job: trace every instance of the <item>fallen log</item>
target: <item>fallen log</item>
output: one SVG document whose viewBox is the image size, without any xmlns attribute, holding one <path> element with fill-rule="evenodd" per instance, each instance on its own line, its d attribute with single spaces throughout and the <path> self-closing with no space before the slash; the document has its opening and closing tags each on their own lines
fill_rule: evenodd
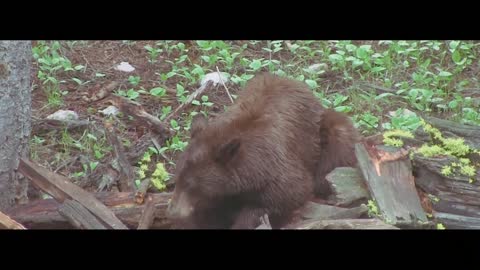
<svg viewBox="0 0 480 270">
<path fill-rule="evenodd" d="M 452 175 L 446 176 L 441 173 L 442 165 L 449 164 L 454 158 L 450 157 L 426 158 L 416 154 L 413 159 L 413 163 L 416 176 L 416 185 L 426 193 L 431 196 L 431 203 L 435 219 L 438 223 L 442 223 L 447 229 L 473 229 L 480 228 L 480 187 L 478 169 L 477 172 L 476 181 L 470 183 L 469 178 L 462 175 Z"/>
<path fill-rule="evenodd" d="M 11 217 L 24 225 L 28 229 L 75 229 L 70 222 L 58 212 L 61 205 L 62 204 L 53 199 L 47 199 L 43 200 L 36 200 L 24 205 L 18 205 L 14 207 L 7 212 Z M 135 193 L 131 192 L 100 192 L 91 194 L 106 206 L 130 229 L 137 229 L 145 206 L 137 204 L 135 200 Z M 154 209 L 154 216 L 153 223 L 149 229 L 170 229 L 171 223 L 166 217 L 165 212 L 172 194 L 170 193 L 153 193 L 148 196 L 152 198 Z"/>
<path fill-rule="evenodd" d="M 462 174 L 459 169 L 451 167 L 453 163 L 462 164 L 458 157 L 444 155 L 431 157 L 426 157 L 419 153 L 415 153 L 412 158 L 412 162 L 416 186 L 425 193 L 429 198 L 433 216 L 436 223 L 441 223 L 447 229 L 476 229 L 480 228 L 480 183 L 477 181 L 480 180 L 480 155 L 473 153 L 466 154 L 464 158 L 469 158 L 476 171 L 474 176 L 470 177 Z M 435 128 L 439 130 L 443 138 L 462 138 L 466 144 L 471 148 L 480 149 L 480 126 L 466 125 L 457 122 L 431 117 L 424 117 L 425 121 Z M 442 142 L 434 138 L 421 127 L 415 131 L 415 139 L 420 140 L 425 144 L 434 144 L 442 146 Z M 451 173 L 442 173 L 443 168 L 451 168 Z M 409 146 L 409 141 L 405 143 Z"/>
<path fill-rule="evenodd" d="M 412 167 L 407 152 L 399 151 L 393 148 L 383 147 L 373 147 L 360 142 L 354 147 L 360 168 L 367 183 L 368 188 L 372 197 L 377 204 L 382 219 L 392 225 L 406 227 L 424 227 L 428 222 L 426 215 L 423 209 L 416 189 L 414 183 L 414 178 L 412 174 Z"/>
<path fill-rule="evenodd" d="M 439 129 L 446 138 L 455 138 L 460 137 L 465 139 L 465 143 L 471 147 L 479 149 L 480 147 L 480 126 L 469 125 L 465 125 L 457 122 L 431 117 L 423 116 L 424 120 L 436 128 Z M 421 127 L 415 131 L 415 136 L 416 138 L 423 141 L 430 141 L 430 136 Z"/>
<path fill-rule="evenodd" d="M 389 230 L 400 229 L 392 225 L 387 224 L 382 221 L 378 219 L 347 219 L 327 220 L 310 220 L 291 225 L 285 228 L 286 229 L 312 230 L 316 230 L 323 229 L 321 230 L 334 229 L 360 230 L 372 229 L 379 230 Z"/>
<path fill-rule="evenodd" d="M 78 186 L 72 183 L 66 178 L 60 175 L 53 173 L 46 169 L 36 165 L 22 158 L 20 161 L 18 169 L 22 174 L 31 180 L 34 185 L 52 196 L 53 198 L 62 203 L 67 199 L 73 199 L 77 201 L 90 211 L 98 218 L 108 225 L 111 229 L 127 229 L 127 227 L 111 212 L 109 208 L 104 205 L 99 201 L 90 193 L 84 190 Z"/>
</svg>

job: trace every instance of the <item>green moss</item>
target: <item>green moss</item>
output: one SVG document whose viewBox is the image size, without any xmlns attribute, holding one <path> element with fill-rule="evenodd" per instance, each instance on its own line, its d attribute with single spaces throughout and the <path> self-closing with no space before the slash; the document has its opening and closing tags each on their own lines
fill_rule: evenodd
<svg viewBox="0 0 480 270">
<path fill-rule="evenodd" d="M 466 176 L 472 177 L 476 175 L 476 170 L 474 166 L 470 165 L 462 165 L 460 169 L 460 173 Z"/>
<path fill-rule="evenodd" d="M 463 156 L 467 154 L 472 150 L 470 148 L 467 144 L 466 146 L 463 138 L 446 138 L 448 139 L 443 139 L 442 142 L 443 143 L 446 150 L 452 154 L 450 155 L 457 156 Z"/>
<path fill-rule="evenodd" d="M 402 140 L 393 138 L 384 138 L 384 140 L 383 141 L 385 145 L 398 147 L 402 147 L 404 144 L 404 142 Z"/>
<path fill-rule="evenodd" d="M 452 168 L 451 166 L 445 165 L 446 166 L 442 167 L 441 174 L 445 176 L 448 176 L 452 174 Z"/>
<path fill-rule="evenodd" d="M 384 144 L 387 145 L 398 147 L 402 147 L 404 144 L 402 140 L 392 137 L 397 137 L 414 138 L 413 134 L 411 132 L 403 130 L 393 130 L 391 131 L 386 131 L 383 135 L 384 139 L 383 140 Z"/>
<path fill-rule="evenodd" d="M 471 164 L 471 160 L 464 157 L 468 154 L 473 153 L 480 153 L 480 149 L 473 149 L 465 144 L 465 140 L 462 138 L 444 138 L 439 130 L 426 123 L 423 119 L 421 122 L 425 132 L 429 133 L 433 138 L 439 141 L 439 144 L 431 145 L 426 144 L 419 148 L 416 152 L 426 157 L 445 156 L 443 155 L 452 156 L 458 158 L 460 163 L 452 162 L 452 164 L 444 166 L 441 171 L 442 175 L 448 176 L 455 173 L 458 173 L 465 176 L 472 177 L 476 175 L 476 167 Z"/>
<path fill-rule="evenodd" d="M 163 163 L 157 163 L 156 168 L 152 175 L 152 183 L 158 190 L 162 190 L 166 188 L 165 182 L 169 179 L 169 175 L 165 168 Z"/>
<path fill-rule="evenodd" d="M 432 145 L 430 146 L 426 144 L 423 144 L 416 152 L 426 157 L 433 157 L 438 156 L 447 155 L 446 151 L 441 146 L 437 145 Z"/>
</svg>

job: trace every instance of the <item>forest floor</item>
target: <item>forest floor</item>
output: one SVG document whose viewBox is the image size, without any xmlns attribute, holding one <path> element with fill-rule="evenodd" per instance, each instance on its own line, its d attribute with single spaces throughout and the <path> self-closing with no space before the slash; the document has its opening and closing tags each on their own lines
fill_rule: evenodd
<svg viewBox="0 0 480 270">
<path fill-rule="evenodd" d="M 205 75 L 218 70 L 225 74 L 225 86 L 221 83 L 209 88 L 186 109 L 166 123 L 177 132 L 161 148 L 161 156 L 153 149 L 148 149 L 152 162 L 147 175 L 151 175 L 157 162 L 164 163 L 168 173 L 173 174 L 176 157 L 188 143 L 190 122 L 194 114 L 201 113 L 211 116 L 223 111 L 231 102 L 225 88 L 235 97 L 240 93 L 242 86 L 258 72 L 267 71 L 303 81 L 308 84 L 323 105 L 348 114 L 365 136 L 393 129 L 414 130 L 420 125 L 420 116 L 431 115 L 468 124 L 480 125 L 479 43 L 464 41 L 59 41 L 38 41 L 33 44 L 34 61 L 32 102 L 34 119 L 42 119 L 59 110 L 71 110 L 77 113 L 80 119 L 87 119 L 95 124 L 83 129 L 71 130 L 56 129 L 33 133 L 30 145 L 32 159 L 39 164 L 68 177 L 90 190 L 98 190 L 100 178 L 92 177 L 101 165 L 110 163 L 112 158 L 111 147 L 98 127 L 108 120 L 114 124 L 116 133 L 126 149 L 149 131 L 130 117 L 121 115 L 114 117 L 104 115 L 101 111 L 111 105 L 103 100 L 93 101 L 89 100 L 111 82 L 119 83 L 112 92 L 140 103 L 148 113 L 163 120 L 200 86 Z M 115 68 L 124 61 L 134 68 L 130 73 Z M 87 183 L 84 179 L 95 179 Z"/>
</svg>

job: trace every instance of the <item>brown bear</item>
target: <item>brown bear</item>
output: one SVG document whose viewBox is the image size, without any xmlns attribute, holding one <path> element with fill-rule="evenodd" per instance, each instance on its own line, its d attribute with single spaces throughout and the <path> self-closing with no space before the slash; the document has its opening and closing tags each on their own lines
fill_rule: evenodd
<svg viewBox="0 0 480 270">
<path fill-rule="evenodd" d="M 197 116 L 192 120 L 190 143 L 178 159 L 175 175 L 175 190 L 166 215 L 173 220 L 176 228 L 209 229 L 252 229 L 259 225 L 261 217 L 267 214 L 274 229 L 284 225 L 292 212 L 302 206 L 316 194 L 328 196 L 328 189 L 325 183 L 325 175 L 335 167 L 350 166 L 355 163 L 354 146 L 358 135 L 347 115 L 324 109 L 305 83 L 265 73 L 256 76 L 249 81 L 236 102 L 221 115 L 209 122 L 202 116 Z"/>
</svg>

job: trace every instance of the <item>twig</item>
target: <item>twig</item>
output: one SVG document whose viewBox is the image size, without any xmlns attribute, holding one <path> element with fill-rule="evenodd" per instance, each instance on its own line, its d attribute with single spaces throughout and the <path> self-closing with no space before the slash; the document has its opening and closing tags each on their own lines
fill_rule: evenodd
<svg viewBox="0 0 480 270">
<path fill-rule="evenodd" d="M 190 104 L 195 98 L 203 93 L 212 83 L 210 81 L 204 84 L 203 84 L 189 96 L 185 102 L 179 106 L 169 115 L 163 120 L 163 122 L 168 123 L 169 120 L 176 115 L 177 115 L 177 113 Z"/>
<path fill-rule="evenodd" d="M 392 93 L 396 94 L 397 90 L 392 89 L 379 86 L 375 85 L 365 82 L 361 82 L 357 84 L 359 85 L 357 86 L 364 87 L 362 88 L 368 87 L 381 92 Z"/>
<path fill-rule="evenodd" d="M 221 75 L 220 71 L 219 70 L 217 65 L 216 68 L 216 69 L 219 76 L 219 78 L 222 84 L 226 90 L 227 93 L 229 97 L 232 104 L 234 103 L 233 99 L 229 92 L 229 91 L 224 82 Z"/>
</svg>

